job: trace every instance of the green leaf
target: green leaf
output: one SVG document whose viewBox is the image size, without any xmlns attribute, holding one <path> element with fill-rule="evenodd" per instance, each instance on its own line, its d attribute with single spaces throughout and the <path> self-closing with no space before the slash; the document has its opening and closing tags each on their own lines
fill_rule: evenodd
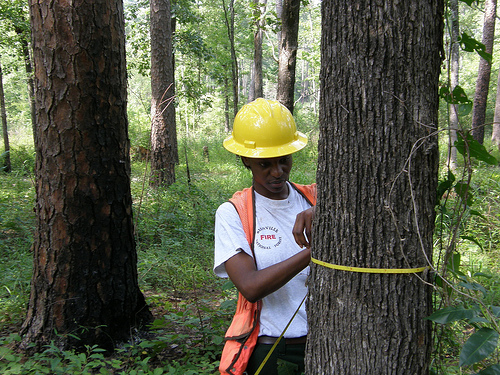
<svg viewBox="0 0 500 375">
<path fill-rule="evenodd" d="M 229 280 L 225 282 L 222 287 L 222 290 L 227 290 L 231 289 L 235 287 L 234 284 L 235 283 L 231 283 L 233 282 Z"/>
<path fill-rule="evenodd" d="M 493 365 L 488 367 L 480 371 L 477 375 L 500 375 L 500 364 L 495 364 Z"/>
<path fill-rule="evenodd" d="M 491 64 L 492 60 L 491 54 L 487 53 L 485 45 L 470 36 L 466 33 L 462 33 L 462 35 L 458 38 L 461 46 L 464 51 L 471 52 L 475 51 L 482 57 Z"/>
<path fill-rule="evenodd" d="M 484 250 L 482 246 L 475 237 L 469 236 L 460 236 L 460 238 L 471 241 L 472 242 L 478 246 L 481 250 L 481 251 L 485 251 Z"/>
<path fill-rule="evenodd" d="M 471 206 L 473 203 L 473 195 L 471 189 L 470 189 L 468 184 L 460 182 L 459 182 L 455 185 L 454 189 L 457 194 L 467 206 Z"/>
<path fill-rule="evenodd" d="M 477 0 L 459 0 L 465 3 L 470 6 Z"/>
<path fill-rule="evenodd" d="M 472 137 L 473 136 L 469 133 L 466 134 L 466 139 L 464 140 L 461 134 L 457 132 L 457 140 L 454 145 L 457 149 L 457 151 L 465 157 L 469 156 L 485 162 L 491 165 L 497 165 L 498 163 L 497 159 L 488 152 L 485 147 Z"/>
<path fill-rule="evenodd" d="M 464 306 L 459 306 L 457 307 L 447 307 L 439 310 L 430 315 L 427 319 L 439 324 L 445 324 L 459 320 L 470 319 L 478 315 L 478 309 L 465 308 Z"/>
<path fill-rule="evenodd" d="M 448 171 L 448 174 L 446 179 L 442 181 L 439 182 L 437 190 L 437 204 L 441 200 L 446 191 L 447 191 L 452 187 L 455 180 L 455 178 L 454 174 L 450 171 Z"/>
<path fill-rule="evenodd" d="M 476 210 L 470 210 L 469 213 L 470 215 L 475 216 L 481 217 L 482 219 L 486 220 L 486 218 L 483 214 Z"/>
<path fill-rule="evenodd" d="M 488 357 L 495 349 L 497 345 L 499 334 L 494 330 L 490 328 L 481 328 L 472 335 L 471 335 L 462 348 L 459 359 L 459 365 L 460 367 L 472 365 Z"/>
<path fill-rule="evenodd" d="M 454 252 L 456 253 L 453 253 L 449 260 L 447 267 L 450 271 L 457 272 L 459 272 L 460 268 L 461 257 L 460 253 Z"/>
<path fill-rule="evenodd" d="M 491 311 L 494 316 L 496 317 L 500 317 L 500 306 L 490 306 Z"/>
<path fill-rule="evenodd" d="M 468 282 L 462 281 L 461 282 L 457 284 L 466 289 L 471 290 L 476 290 L 480 292 L 483 292 L 483 294 L 486 294 L 486 288 L 480 284 L 472 282 Z"/>
<path fill-rule="evenodd" d="M 471 102 L 458 104 L 457 109 L 458 115 L 461 116 L 465 116 L 471 113 L 471 112 L 473 108 L 473 102 L 471 101 L 469 101 Z"/>
</svg>

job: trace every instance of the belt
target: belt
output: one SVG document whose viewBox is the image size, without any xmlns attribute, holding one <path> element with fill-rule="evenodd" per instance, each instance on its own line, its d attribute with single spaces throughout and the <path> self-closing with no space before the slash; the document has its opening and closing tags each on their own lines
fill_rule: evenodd
<svg viewBox="0 0 500 375">
<path fill-rule="evenodd" d="M 286 345 L 303 344 L 307 343 L 306 342 L 307 336 L 301 336 L 303 337 L 289 338 L 282 338 L 282 340 L 284 340 Z M 260 344 L 273 344 L 277 341 L 278 337 L 263 336 L 259 336 L 257 342 Z"/>
</svg>

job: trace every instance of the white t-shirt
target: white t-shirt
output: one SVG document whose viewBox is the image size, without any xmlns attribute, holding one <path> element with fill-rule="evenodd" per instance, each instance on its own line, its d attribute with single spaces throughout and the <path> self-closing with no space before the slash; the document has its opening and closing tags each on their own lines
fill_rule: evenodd
<svg viewBox="0 0 500 375">
<path fill-rule="evenodd" d="M 265 197 L 255 192 L 255 199 L 256 215 L 254 249 L 257 262 L 257 269 L 263 269 L 287 259 L 303 250 L 296 244 L 292 232 L 295 221 L 296 215 L 310 207 L 306 200 L 293 188 L 289 185 L 289 197 L 282 200 L 273 200 Z M 307 288 L 305 284 L 310 268 L 306 267 L 283 287 L 262 299 L 262 308 L 260 320 L 260 335 L 279 337 L 307 292 Z M 224 262 L 242 250 L 253 257 L 252 252 L 248 243 L 238 214 L 234 206 L 230 202 L 225 202 L 217 209 L 215 224 L 215 251 L 214 272 L 221 277 L 228 277 L 225 268 Z M 307 318 L 304 303 L 284 335 L 285 338 L 300 337 L 307 334 Z"/>
</svg>

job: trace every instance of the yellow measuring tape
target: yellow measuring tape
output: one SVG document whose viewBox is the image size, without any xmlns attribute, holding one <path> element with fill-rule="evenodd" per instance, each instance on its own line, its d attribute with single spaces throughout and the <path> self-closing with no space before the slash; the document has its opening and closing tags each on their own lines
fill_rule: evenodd
<svg viewBox="0 0 500 375">
<path fill-rule="evenodd" d="M 283 337 L 286 331 L 295 317 L 299 311 L 302 305 L 306 299 L 307 298 L 307 294 L 306 294 L 299 305 L 295 312 L 285 327 L 282 333 L 281 334 L 277 339 L 264 359 L 254 374 L 255 375 L 259 375 L 273 352 L 280 341 Z"/>
<path fill-rule="evenodd" d="M 346 266 L 336 265 L 319 260 L 311 257 L 312 262 L 329 268 L 334 269 L 346 271 L 366 273 L 377 273 L 396 274 L 413 273 L 417 273 L 421 272 L 430 267 L 428 266 L 416 268 L 402 269 L 392 269 L 370 268 L 352 267 Z"/>
</svg>

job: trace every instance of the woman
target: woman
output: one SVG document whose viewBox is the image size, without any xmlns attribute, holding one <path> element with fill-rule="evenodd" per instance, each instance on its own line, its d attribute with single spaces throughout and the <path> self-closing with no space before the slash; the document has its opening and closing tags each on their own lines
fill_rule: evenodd
<svg viewBox="0 0 500 375">
<path fill-rule="evenodd" d="M 285 363 L 299 374 L 304 370 L 304 355 L 307 331 L 307 321 L 305 305 L 301 303 L 307 292 L 305 284 L 309 269 L 310 253 L 310 231 L 316 196 L 316 185 L 303 186 L 290 183 L 289 178 L 293 163 L 292 154 L 306 146 L 307 138 L 297 130 L 291 112 L 278 102 L 260 98 L 244 106 L 238 113 L 234 122 L 232 135 L 224 141 L 224 147 L 229 151 L 241 156 L 242 162 L 252 173 L 253 180 L 252 187 L 236 194 L 232 199 L 219 207 L 216 214 L 215 237 L 215 259 L 214 270 L 217 275 L 230 278 L 243 298 L 251 303 L 258 303 L 258 334 L 257 343 L 246 366 L 246 374 L 254 374 L 269 351 L 290 321 L 292 321 L 260 374 L 277 374 L 278 363 Z M 231 369 L 220 368 L 222 373 L 232 374 Z M 250 226 L 245 222 L 248 215 Z M 292 318 L 300 305 L 297 315 Z"/>
</svg>

